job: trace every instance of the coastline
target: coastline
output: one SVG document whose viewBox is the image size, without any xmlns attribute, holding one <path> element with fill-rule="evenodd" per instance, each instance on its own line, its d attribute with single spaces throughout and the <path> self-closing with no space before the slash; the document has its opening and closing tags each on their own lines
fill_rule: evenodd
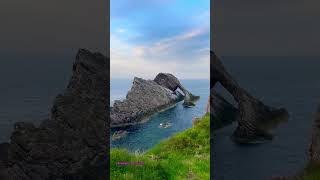
<svg viewBox="0 0 320 180">
<path fill-rule="evenodd" d="M 111 179 L 115 179 L 124 180 L 130 177 L 141 177 L 144 179 L 159 179 L 159 177 L 163 179 L 206 179 L 210 179 L 210 115 L 206 114 L 190 128 L 176 134 L 162 141 L 149 150 L 143 153 L 131 153 L 124 149 L 115 148 L 111 149 L 110 155 L 111 159 L 110 161 L 111 169 Z M 120 166 L 118 162 L 143 162 L 143 166 Z M 171 158 L 168 158 L 169 154 Z"/>
<path fill-rule="evenodd" d="M 138 118 L 141 119 L 137 122 L 131 123 L 126 123 L 119 125 L 110 125 L 110 128 L 121 128 L 125 127 L 130 126 L 141 124 L 148 122 L 151 118 L 159 113 L 163 112 L 172 108 L 176 107 L 178 103 L 182 101 L 183 100 L 176 102 L 172 104 L 159 109 L 160 110 L 156 110 L 153 112 L 148 113 L 143 116 L 144 117 Z"/>
<path fill-rule="evenodd" d="M 110 110 L 110 124 L 111 128 L 119 127 L 123 127 L 142 123 L 147 122 L 150 117 L 155 114 L 166 110 L 170 108 L 179 102 L 183 100 L 185 104 L 195 106 L 194 102 L 199 99 L 193 99 L 193 97 L 199 97 L 194 95 L 185 88 L 175 76 L 169 73 L 160 73 L 152 80 L 146 80 L 138 77 L 134 77 L 132 85 L 130 91 L 129 89 L 124 100 L 115 100 L 113 106 Z M 183 94 L 179 91 L 180 89 L 183 93 Z"/>
<path fill-rule="evenodd" d="M 167 138 L 185 130 L 192 127 L 192 121 L 194 117 L 202 117 L 206 110 L 208 102 L 209 93 L 208 89 L 209 85 L 209 80 L 202 81 L 192 80 L 183 81 L 184 84 L 189 90 L 197 95 L 202 96 L 199 100 L 195 102 L 195 106 L 191 108 L 185 108 L 183 105 L 183 101 L 179 101 L 170 105 L 170 106 L 158 109 L 156 112 L 151 113 L 144 117 L 142 121 L 137 123 L 124 124 L 127 126 L 116 126 L 111 127 L 110 139 L 112 138 L 114 133 L 123 131 L 127 131 L 129 133 L 122 138 L 111 142 L 111 148 L 124 148 L 130 151 L 128 152 L 142 151 L 146 151 L 150 149 L 155 145 Z M 119 94 L 122 94 L 122 97 L 125 97 L 125 92 L 123 87 L 130 87 L 127 85 L 131 84 L 129 80 L 126 80 L 127 84 L 121 83 L 114 84 L 113 91 L 119 98 Z M 171 126 L 167 128 L 161 128 L 160 125 L 162 123 L 167 123 L 167 122 L 171 124 Z"/>
</svg>

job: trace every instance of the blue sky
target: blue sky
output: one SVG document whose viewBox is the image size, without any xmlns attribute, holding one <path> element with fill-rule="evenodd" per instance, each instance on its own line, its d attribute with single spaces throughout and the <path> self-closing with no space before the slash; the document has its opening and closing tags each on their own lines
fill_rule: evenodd
<svg viewBox="0 0 320 180">
<path fill-rule="evenodd" d="M 209 79 L 209 69 L 210 59 L 209 55 L 210 41 L 210 0 L 111 0 L 111 13 L 110 40 L 111 46 L 110 50 L 111 62 L 111 78 L 132 78 L 136 76 L 150 79 L 155 77 L 158 72 L 167 72 L 172 73 L 182 79 Z"/>
</svg>

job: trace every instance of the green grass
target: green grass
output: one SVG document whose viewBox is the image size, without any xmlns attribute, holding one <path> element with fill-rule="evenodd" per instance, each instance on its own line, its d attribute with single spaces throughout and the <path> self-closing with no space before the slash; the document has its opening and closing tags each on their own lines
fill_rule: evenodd
<svg viewBox="0 0 320 180">
<path fill-rule="evenodd" d="M 137 153 L 133 154 L 123 149 L 111 149 L 111 159 L 110 161 L 111 165 L 111 180 L 139 180 L 150 179 L 154 180 L 163 179 L 173 180 L 186 179 L 199 179 L 203 180 L 210 179 L 210 115 L 206 115 L 195 123 L 193 127 L 177 134 L 163 141 L 148 151 L 142 154 Z M 118 162 L 143 162 L 145 165 L 136 165 L 122 166 L 115 164 Z"/>
<path fill-rule="evenodd" d="M 313 162 L 309 162 L 307 166 L 304 170 L 302 174 L 301 174 L 299 178 L 296 179 L 301 180 L 320 180 L 320 163 Z"/>
</svg>

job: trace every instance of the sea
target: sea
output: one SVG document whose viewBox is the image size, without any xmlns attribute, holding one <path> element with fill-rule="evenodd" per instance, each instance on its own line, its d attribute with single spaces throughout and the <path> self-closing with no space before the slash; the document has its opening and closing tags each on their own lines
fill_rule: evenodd
<svg viewBox="0 0 320 180">
<path fill-rule="evenodd" d="M 131 152 L 142 152 L 146 151 L 162 141 L 177 133 L 192 127 L 192 121 L 194 118 L 201 117 L 205 114 L 205 110 L 208 102 L 210 85 L 210 80 L 189 80 L 184 79 L 180 80 L 182 85 L 192 93 L 201 97 L 196 103 L 195 102 L 196 106 L 189 108 L 183 107 L 182 102 L 177 103 L 174 107 L 161 112 L 157 113 L 150 117 L 146 123 L 125 127 L 127 128 L 115 128 L 111 129 L 110 138 L 111 148 L 123 148 L 128 150 Z M 128 92 L 132 85 L 132 79 L 111 79 L 110 97 L 110 104 L 112 105 L 115 100 L 123 100 Z M 119 130 L 125 130 L 129 133 L 124 137 L 118 140 L 112 141 L 111 138 L 114 132 Z M 167 128 L 159 128 L 160 123 L 170 123 L 171 126 Z"/>
<path fill-rule="evenodd" d="M 271 176 L 280 175 L 286 176 L 294 175 L 302 171 L 306 164 L 308 147 L 311 139 L 311 129 L 314 113 L 318 105 L 320 105 L 320 57 L 222 57 L 222 61 L 226 67 L 239 83 L 253 95 L 261 100 L 266 104 L 275 107 L 283 107 L 287 109 L 290 115 L 288 121 L 282 124 L 274 130 L 275 138 L 270 142 L 264 144 L 254 145 L 237 145 L 231 141 L 230 136 L 238 124 L 234 123 L 232 125 L 216 131 L 215 140 L 215 145 L 210 149 L 214 149 L 214 175 L 216 180 L 264 180 Z M 218 87 L 219 91 L 228 95 L 223 89 Z"/>
<path fill-rule="evenodd" d="M 72 65 L 74 57 L 70 55 L 61 56 L 57 57 L 53 56 L 50 57 L 40 56 L 27 57 L 23 58 L 10 56 L 1 56 L 0 65 L 0 143 L 10 141 L 10 136 L 13 130 L 14 123 L 19 122 L 31 122 L 37 125 L 43 120 L 48 118 L 53 104 L 55 97 L 65 89 L 72 73 Z"/>
</svg>

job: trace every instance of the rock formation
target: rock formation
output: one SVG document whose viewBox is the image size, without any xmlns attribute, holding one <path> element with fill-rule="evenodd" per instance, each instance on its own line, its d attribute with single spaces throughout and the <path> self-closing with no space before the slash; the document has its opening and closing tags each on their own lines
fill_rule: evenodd
<svg viewBox="0 0 320 180">
<path fill-rule="evenodd" d="M 154 80 L 156 83 L 169 89 L 172 91 L 176 91 L 178 88 L 183 91 L 185 97 L 184 100 L 184 105 L 186 106 L 190 106 L 194 105 L 193 102 L 194 101 L 200 98 L 198 97 L 200 96 L 195 96 L 183 87 L 177 78 L 171 74 L 167 73 L 159 73 Z"/>
<path fill-rule="evenodd" d="M 74 180 L 107 179 L 106 172 L 108 168 L 107 146 L 109 145 L 109 124 L 107 116 L 107 112 L 109 103 L 108 95 L 109 83 L 109 59 L 100 54 L 94 53 L 81 49 L 77 55 L 73 67 L 73 74 L 67 87 L 64 93 L 57 96 L 52 107 L 51 116 L 48 120 L 43 121 L 39 127 L 35 127 L 33 124 L 21 122 L 14 125 L 14 131 L 11 137 L 11 141 L 7 148 L 7 161 L 1 160 L 5 167 L 0 170 L 0 179 L 21 180 L 42 180 L 65 179 Z"/>
<path fill-rule="evenodd" d="M 216 83 L 220 83 L 234 98 L 238 104 L 239 113 L 238 126 L 231 138 L 237 142 L 242 143 L 255 142 L 261 140 L 270 139 L 273 137 L 267 132 L 266 128 L 271 122 L 275 123 L 279 120 L 278 118 L 283 116 L 287 116 L 287 111 L 284 109 L 275 109 L 265 105 L 260 101 L 252 96 L 236 82 L 236 81 L 227 71 L 217 56 L 211 50 L 211 70 L 212 76 L 211 83 L 211 88 L 215 87 Z M 215 101 L 215 99 L 212 100 Z"/>
<path fill-rule="evenodd" d="M 214 129 L 218 129 L 230 124 L 234 121 L 238 120 L 239 116 L 239 112 L 237 108 L 235 107 L 230 103 L 226 100 L 225 100 L 223 96 L 219 94 L 213 89 L 211 89 L 210 107 L 210 112 L 215 116 Z"/>
<path fill-rule="evenodd" d="M 115 101 L 110 114 L 111 123 L 111 127 L 120 127 L 144 122 L 149 116 L 159 111 L 169 107 L 176 104 L 178 101 L 182 100 L 182 96 L 177 90 L 179 87 L 184 93 L 185 99 L 185 103 L 193 102 L 192 101 L 197 98 L 194 96 L 182 86 L 178 79 L 172 75 L 168 74 L 161 73 L 153 80 L 145 80 L 140 78 L 134 77 L 133 84 L 127 95 L 125 100 L 121 101 Z"/>
<path fill-rule="evenodd" d="M 310 161 L 314 161 L 318 163 L 320 163 L 320 107 L 318 107 L 317 111 L 315 114 L 314 123 L 312 128 L 312 132 L 311 143 L 309 147 L 308 156 Z"/>
</svg>

